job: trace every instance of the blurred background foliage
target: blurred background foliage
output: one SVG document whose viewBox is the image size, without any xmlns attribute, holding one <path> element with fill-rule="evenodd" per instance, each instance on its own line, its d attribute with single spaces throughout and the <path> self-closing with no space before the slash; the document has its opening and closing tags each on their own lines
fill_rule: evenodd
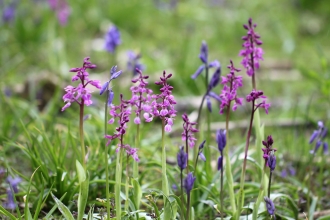
<svg viewBox="0 0 330 220">
<path fill-rule="evenodd" d="M 204 39 L 209 45 L 209 60 L 217 59 L 221 62 L 223 75 L 228 72 L 227 67 L 231 58 L 236 66 L 240 66 L 241 59 L 238 54 L 242 47 L 242 37 L 246 32 L 242 26 L 251 17 L 258 26 L 256 30 L 263 42 L 264 59 L 257 77 L 257 88 L 263 90 L 272 104 L 269 115 L 261 114 L 261 118 L 266 124 L 265 135 L 272 134 L 279 152 L 283 154 L 283 158 L 307 158 L 312 147 L 308 145 L 308 138 L 319 119 L 326 122 L 330 115 L 330 70 L 329 64 L 330 50 L 329 37 L 330 1 L 310 0 L 245 1 L 241 0 L 193 0 L 189 1 L 161 0 L 128 0 L 114 1 L 100 0 L 96 1 L 68 0 L 69 12 L 68 20 L 64 25 L 59 22 L 55 11 L 51 9 L 48 1 L 38 0 L 0 0 L 1 16 L 4 18 L 0 22 L 0 77 L 1 102 L 0 119 L 0 146 L 6 153 L 1 155 L 2 159 L 9 158 L 12 152 L 10 141 L 25 141 L 27 137 L 22 137 L 22 122 L 29 130 L 29 125 L 40 127 L 53 134 L 63 130 L 69 118 L 72 128 L 77 124 L 71 118 L 77 118 L 77 105 L 65 112 L 61 113 L 63 88 L 70 83 L 71 77 L 70 68 L 80 66 L 84 57 L 90 56 L 98 68 L 90 72 L 92 78 L 99 78 L 103 82 L 108 78 L 110 67 L 117 64 L 119 69 L 126 70 L 127 51 L 132 50 L 142 55 L 141 61 L 146 67 L 145 73 L 151 76 L 150 85 L 160 76 L 163 70 L 173 73 L 174 94 L 187 112 L 196 111 L 199 101 L 190 97 L 199 97 L 205 91 L 203 79 L 192 80 L 190 77 L 201 63 L 198 57 L 201 43 Z M 93 102 L 101 108 L 88 108 L 86 112 L 95 117 L 86 126 L 89 140 L 99 142 L 102 137 L 103 116 L 101 99 L 97 99 Z M 122 43 L 116 50 L 115 54 L 110 54 L 104 50 L 104 36 L 111 25 L 116 25 L 121 33 Z M 131 73 L 127 71 L 114 85 L 117 101 L 119 93 L 130 94 L 129 90 Z M 250 110 L 246 105 L 232 115 L 234 121 L 238 122 L 247 118 Z M 233 145 L 242 143 L 246 127 L 237 126 L 237 132 L 233 133 Z M 243 71 L 245 86 L 238 94 L 244 97 L 251 88 L 249 80 Z M 225 118 L 215 109 L 218 104 L 214 103 L 213 121 L 222 122 Z M 5 10 L 12 6 L 14 13 L 9 20 L 5 20 Z M 293 159 L 292 166 L 297 167 L 302 165 Z M 304 176 L 305 169 L 300 169 L 298 175 Z M 220 86 L 213 91 L 220 93 Z M 178 118 L 178 128 L 182 125 Z M 16 158 L 9 162 L 15 164 Z"/>
</svg>

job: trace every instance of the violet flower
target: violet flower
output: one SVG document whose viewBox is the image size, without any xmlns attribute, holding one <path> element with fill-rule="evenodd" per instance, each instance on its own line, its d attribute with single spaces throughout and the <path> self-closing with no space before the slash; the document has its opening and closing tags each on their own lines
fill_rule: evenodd
<svg viewBox="0 0 330 220">
<path fill-rule="evenodd" d="M 255 110 L 260 107 L 265 109 L 266 114 L 268 114 L 268 110 L 271 105 L 268 103 L 266 103 L 266 99 L 267 97 L 263 95 L 263 91 L 259 90 L 258 91 L 254 89 L 253 89 L 250 94 L 246 96 L 246 101 L 249 102 L 253 102 L 253 111 L 257 111 Z M 262 99 L 263 100 L 259 103 L 256 103 L 257 98 L 258 99 Z"/>
<path fill-rule="evenodd" d="M 309 143 L 310 144 L 311 144 L 315 141 L 316 142 L 315 147 L 314 149 L 309 152 L 314 155 L 321 146 L 323 147 L 323 154 L 328 154 L 328 143 L 323 140 L 326 138 L 328 131 L 328 130 L 324 125 L 322 121 L 319 121 L 318 124 L 318 130 L 314 130 L 314 131 L 310 138 Z"/>
<path fill-rule="evenodd" d="M 188 157 L 186 156 L 189 156 L 185 153 L 183 145 L 181 148 L 180 146 L 180 150 L 178 154 L 177 153 L 177 157 L 178 165 L 181 170 L 181 171 L 187 167 L 187 163 Z"/>
<path fill-rule="evenodd" d="M 119 31 L 117 27 L 113 25 L 114 26 L 111 26 L 105 36 L 105 50 L 109 52 L 110 53 L 114 53 L 117 46 L 121 44 L 120 32 Z"/>
<path fill-rule="evenodd" d="M 63 97 L 64 102 L 66 103 L 62 109 L 62 111 L 63 111 L 71 105 L 71 103 L 76 102 L 80 105 L 84 105 L 88 106 L 92 104 L 91 95 L 91 91 L 85 87 L 89 84 L 93 86 L 98 89 L 101 89 L 101 85 L 99 80 L 91 80 L 88 78 L 89 74 L 86 70 L 89 69 L 93 69 L 97 67 L 89 61 L 89 57 L 84 58 L 83 67 L 73 68 L 69 71 L 72 72 L 77 72 L 75 73 L 77 74 L 72 77 L 72 82 L 79 80 L 80 80 L 80 84 L 76 87 L 74 87 L 70 85 L 66 87 L 65 88 L 66 93 Z"/>
<path fill-rule="evenodd" d="M 100 90 L 100 95 L 102 95 L 106 90 L 108 93 L 108 97 L 107 104 L 109 107 L 112 103 L 114 97 L 114 93 L 112 89 L 110 87 L 109 89 L 110 82 L 118 77 L 122 74 L 122 70 L 118 71 L 117 70 L 117 66 L 113 66 L 110 71 L 110 77 L 109 81 L 105 82 L 102 86 Z"/>
<path fill-rule="evenodd" d="M 190 194 L 190 193 L 193 187 L 194 183 L 194 182 L 196 179 L 197 178 L 193 176 L 192 172 L 188 173 L 188 174 L 184 181 L 184 186 L 186 190 L 186 193 L 189 194 Z"/>
<path fill-rule="evenodd" d="M 243 45 L 244 49 L 240 51 L 239 56 L 240 56 L 244 57 L 241 63 L 247 71 L 247 75 L 250 76 L 254 75 L 256 70 L 259 69 L 259 61 L 264 59 L 263 58 L 263 51 L 261 47 L 257 47 L 263 43 L 260 39 L 260 35 L 256 34 L 254 29 L 258 26 L 257 25 L 252 23 L 251 17 L 248 21 L 248 25 L 244 24 L 243 26 L 247 31 L 247 35 L 242 37 L 243 42 L 244 41 Z"/>
<path fill-rule="evenodd" d="M 226 145 L 226 130 L 217 130 L 216 137 L 216 141 L 218 145 L 218 149 L 220 153 L 220 157 L 218 159 L 218 165 L 217 163 L 218 170 L 221 170 L 223 166 L 223 151 Z"/>
<path fill-rule="evenodd" d="M 186 141 L 187 143 L 191 148 L 194 147 L 196 139 L 194 136 L 194 133 L 198 132 L 199 130 L 193 127 L 194 126 L 198 123 L 194 122 L 190 122 L 190 121 L 186 113 L 185 112 L 182 116 L 183 122 L 183 133 L 181 134 L 182 140 L 182 141 Z"/>
<path fill-rule="evenodd" d="M 52 10 L 56 12 L 57 18 L 60 24 L 60 25 L 65 26 L 67 23 L 68 18 L 70 14 L 70 8 L 67 1 L 65 0 L 48 0 L 49 5 Z"/>
<path fill-rule="evenodd" d="M 18 193 L 18 184 L 23 180 L 19 177 L 14 177 L 14 178 L 10 176 L 8 176 L 6 180 L 7 180 L 7 181 L 11 186 L 13 189 L 14 193 Z"/>
<path fill-rule="evenodd" d="M 10 188 L 8 188 L 7 191 L 7 201 L 3 204 L 4 208 L 8 209 L 13 210 L 17 207 L 16 206 L 14 199 L 14 196 Z"/>
<path fill-rule="evenodd" d="M 204 146 L 206 142 L 206 140 L 205 140 L 200 144 L 198 152 L 198 157 L 205 162 L 206 160 L 206 158 L 204 154 L 203 153 Z M 197 164 L 197 161 L 196 162 Z"/>
<path fill-rule="evenodd" d="M 153 120 L 153 117 L 160 117 L 160 118 L 165 120 L 165 126 L 164 128 L 166 132 L 170 132 L 172 128 L 173 124 L 173 120 L 176 115 L 176 111 L 174 108 L 174 104 L 175 106 L 176 102 L 173 95 L 172 94 L 173 87 L 168 84 L 167 80 L 173 75 L 171 74 L 166 75 L 166 74 L 165 70 L 163 73 L 163 77 L 160 77 L 160 81 L 155 82 L 156 85 L 158 85 L 162 86 L 161 90 L 160 88 L 161 94 L 156 94 L 152 95 L 152 101 L 150 105 L 150 107 L 144 108 L 145 114 L 144 112 L 144 117 L 147 123 Z"/>
<path fill-rule="evenodd" d="M 268 167 L 268 160 L 269 156 L 272 151 L 275 152 L 278 150 L 274 148 L 272 148 L 273 143 L 274 143 L 273 139 L 271 135 L 270 134 L 267 138 L 267 141 L 262 141 L 262 143 L 265 147 L 266 148 L 262 148 L 262 150 L 264 154 L 263 153 L 263 158 L 265 159 L 265 163 Z"/>
<path fill-rule="evenodd" d="M 221 101 L 220 108 L 220 114 L 224 114 L 222 113 L 227 106 L 228 109 L 232 101 L 234 101 L 234 106 L 233 104 L 232 110 L 234 111 L 236 110 L 238 105 L 242 105 L 242 102 L 243 98 L 238 98 L 237 95 L 237 90 L 238 88 L 243 86 L 242 77 L 243 76 L 237 76 L 236 77 L 235 72 L 240 72 L 241 70 L 234 67 L 232 60 L 230 60 L 230 64 L 228 67 L 230 70 L 230 72 L 226 77 L 222 76 L 222 80 L 221 84 L 225 85 L 224 86 L 222 91 L 220 95 L 219 96 Z"/>
<path fill-rule="evenodd" d="M 145 66 L 144 65 L 140 63 L 141 54 L 137 54 L 132 51 L 128 51 L 127 53 L 128 57 L 127 68 L 128 71 L 132 72 L 133 76 L 134 76 L 140 73 L 136 70 L 139 69 L 140 71 L 144 71 L 145 70 Z"/>
<path fill-rule="evenodd" d="M 135 110 L 136 117 L 134 118 L 134 122 L 135 124 L 139 124 L 142 122 L 141 121 L 140 117 L 143 110 L 146 109 L 145 113 L 146 112 L 150 112 L 151 108 L 150 104 L 152 100 L 151 97 L 153 92 L 152 90 L 147 88 L 148 82 L 144 81 L 150 77 L 146 75 L 143 75 L 141 70 L 140 69 L 136 69 L 136 71 L 139 75 L 138 74 L 138 78 L 132 80 L 133 83 L 138 83 L 138 84 L 131 87 L 130 89 L 132 93 L 132 97 L 129 101 L 132 107 L 135 108 L 134 112 Z"/>
<path fill-rule="evenodd" d="M 16 2 L 14 1 L 12 2 L 7 6 L 3 8 L 2 13 L 2 19 L 4 23 L 8 23 L 12 21 L 13 19 L 14 21 L 15 16 L 16 6 Z"/>
<path fill-rule="evenodd" d="M 274 155 L 274 151 L 272 151 L 269 155 L 269 156 L 267 164 L 270 169 L 271 172 L 273 172 L 276 166 L 276 156 Z"/>
<path fill-rule="evenodd" d="M 275 206 L 273 202 L 270 198 L 266 197 L 264 197 L 264 202 L 265 200 L 267 210 L 270 215 L 274 215 L 275 213 Z"/>
</svg>

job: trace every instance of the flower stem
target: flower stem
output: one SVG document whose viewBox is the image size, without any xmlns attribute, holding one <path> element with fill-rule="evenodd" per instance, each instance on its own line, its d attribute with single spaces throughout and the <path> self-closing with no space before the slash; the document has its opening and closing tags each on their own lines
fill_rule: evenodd
<svg viewBox="0 0 330 220">
<path fill-rule="evenodd" d="M 251 134 L 253 121 L 254 115 L 254 106 L 255 104 L 253 100 L 252 102 L 252 108 L 250 122 L 249 128 L 246 141 L 245 151 L 243 164 L 243 168 L 241 174 L 240 184 L 240 188 L 238 198 L 238 204 L 237 217 L 241 216 L 240 215 L 241 210 L 243 206 L 244 198 L 244 189 L 245 177 L 247 161 L 247 157 L 249 146 Z"/>
<path fill-rule="evenodd" d="M 83 120 L 84 112 L 84 101 L 83 99 L 80 105 L 80 121 L 79 126 L 80 136 L 81 148 L 81 152 L 82 156 L 81 163 L 86 173 L 85 153 L 86 155 L 85 151 L 84 138 L 83 121 L 85 120 Z"/>
<path fill-rule="evenodd" d="M 236 207 L 234 189 L 233 178 L 231 170 L 231 163 L 229 155 L 229 147 L 225 147 L 224 150 L 224 155 L 226 162 L 225 172 L 228 184 L 228 188 L 230 200 L 231 208 L 232 212 L 235 213 L 236 211 Z M 230 104 L 227 109 L 226 120 L 226 137 L 228 143 L 229 137 L 229 124 L 230 108 Z"/>
<path fill-rule="evenodd" d="M 189 220 L 190 210 L 190 191 L 187 195 L 187 215 L 186 220 Z"/>
<path fill-rule="evenodd" d="M 116 214 L 116 218 L 117 220 L 121 220 L 121 202 L 120 195 L 121 189 L 122 171 L 122 154 L 123 150 L 121 147 L 117 155 L 116 164 L 116 169 L 115 182 L 116 180 L 115 187 L 115 198 Z"/>
<path fill-rule="evenodd" d="M 264 167 L 262 172 L 262 176 L 260 188 L 256 203 L 254 205 L 253 211 L 252 220 L 257 220 L 258 212 L 260 204 L 263 199 L 265 190 L 266 182 L 265 184 L 266 178 L 266 164 L 265 162 Z"/>
<path fill-rule="evenodd" d="M 135 141 L 135 146 L 138 150 L 139 149 L 140 139 L 140 126 L 141 125 L 137 124 L 136 134 Z M 138 169 L 138 161 L 137 163 L 134 159 L 133 162 L 133 178 L 134 178 L 138 181 L 139 172 Z"/>
<path fill-rule="evenodd" d="M 126 199 L 125 202 L 125 211 L 128 211 L 129 200 L 128 196 L 129 198 L 129 168 L 128 170 L 129 166 L 129 154 L 127 154 L 126 170 L 126 177 L 125 192 Z"/>
<path fill-rule="evenodd" d="M 167 201 L 167 197 L 169 196 L 169 191 L 167 175 L 166 170 L 166 158 L 165 139 L 165 128 L 164 130 L 165 124 L 165 120 L 166 119 L 162 118 L 162 161 L 161 159 L 162 167 L 162 190 L 163 194 L 164 210 L 164 219 L 170 219 L 170 210 L 169 205 Z"/>
<path fill-rule="evenodd" d="M 110 201 L 109 184 L 109 171 L 108 154 L 108 147 L 105 142 L 104 155 L 105 168 L 106 180 L 106 198 L 107 216 L 107 220 L 110 220 Z M 107 94 L 105 104 L 105 114 L 104 129 L 104 133 L 106 136 L 107 132 L 108 122 L 107 118 L 108 114 L 108 108 L 107 101 L 109 97 L 109 93 L 107 91 Z"/>
<path fill-rule="evenodd" d="M 184 204 L 184 200 L 183 185 L 183 171 L 184 170 L 180 169 L 180 174 L 181 186 L 180 184 L 181 188 L 181 198 L 182 208 Z M 183 209 L 182 212 L 183 213 L 184 213 Z"/>
<path fill-rule="evenodd" d="M 272 173 L 274 172 L 270 171 L 269 181 L 268 186 L 268 198 L 270 198 L 270 194 L 271 184 Z"/>
</svg>

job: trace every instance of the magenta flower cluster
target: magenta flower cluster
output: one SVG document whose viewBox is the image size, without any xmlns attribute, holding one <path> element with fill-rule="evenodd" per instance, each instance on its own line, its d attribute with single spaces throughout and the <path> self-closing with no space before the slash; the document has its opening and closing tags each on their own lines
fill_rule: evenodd
<svg viewBox="0 0 330 220">
<path fill-rule="evenodd" d="M 139 75 L 138 74 L 138 78 L 132 80 L 133 83 L 138 83 L 138 84 L 131 87 L 130 89 L 132 93 L 132 97 L 130 101 L 129 100 L 130 104 L 135 110 L 134 109 L 136 116 L 134 119 L 134 123 L 136 124 L 140 124 L 141 122 L 140 116 L 144 108 L 145 109 L 149 112 L 150 110 L 151 97 L 153 92 L 152 90 L 147 88 L 148 82 L 144 81 L 149 78 L 149 76 L 145 76 L 143 75 L 141 70 L 140 69 L 136 69 L 136 71 Z"/>
<path fill-rule="evenodd" d="M 265 99 L 267 98 L 267 97 L 263 95 L 263 91 L 259 90 L 258 91 L 253 89 L 250 94 L 246 96 L 246 101 L 249 102 L 253 102 L 254 110 L 253 108 L 254 112 L 257 108 L 264 108 L 266 113 L 267 115 L 268 113 L 268 108 L 271 106 L 268 102 L 267 104 Z M 262 99 L 262 101 L 261 102 L 257 104 L 256 101 L 258 99 Z"/>
<path fill-rule="evenodd" d="M 243 57 L 241 64 L 245 67 L 247 71 L 247 75 L 250 76 L 254 75 L 256 69 L 259 69 L 259 61 L 264 59 L 263 58 L 263 52 L 262 48 L 257 46 L 262 45 L 262 41 L 260 39 L 260 35 L 256 34 L 254 29 L 258 26 L 257 25 L 252 23 L 251 17 L 248 21 L 248 25 L 244 24 L 243 26 L 247 31 L 247 35 L 242 37 L 243 42 L 244 41 L 243 45 L 244 49 L 240 51 L 239 56 Z"/>
<path fill-rule="evenodd" d="M 107 145 L 108 145 L 112 142 L 111 141 L 115 139 L 119 139 L 118 147 L 116 150 L 117 153 L 121 148 L 125 149 L 127 154 L 131 156 L 132 156 L 135 161 L 139 161 L 136 148 L 132 148 L 127 144 L 123 144 L 123 138 L 127 128 L 127 124 L 130 120 L 131 111 L 130 108 L 130 102 L 123 99 L 123 95 L 121 93 L 120 98 L 120 104 L 117 106 L 111 104 L 110 108 L 109 113 L 111 117 L 109 121 L 108 120 L 109 125 L 114 123 L 116 118 L 118 118 L 118 127 L 116 127 L 115 132 L 113 135 L 105 135 L 105 138 L 108 139 Z"/>
<path fill-rule="evenodd" d="M 237 76 L 236 77 L 235 72 L 240 72 L 241 70 L 234 67 L 232 60 L 230 60 L 230 65 L 227 67 L 230 69 L 230 73 L 226 76 L 222 76 L 222 80 L 221 84 L 225 85 L 224 86 L 222 91 L 220 95 L 221 102 L 220 107 L 220 114 L 223 114 L 223 112 L 226 107 L 230 107 L 231 101 L 234 101 L 234 106 L 233 104 L 232 110 L 234 111 L 236 110 L 238 105 L 242 105 L 242 102 L 243 98 L 238 98 L 237 95 L 237 90 L 238 88 L 243 86 L 242 80 L 242 76 Z"/>
<path fill-rule="evenodd" d="M 151 96 L 152 100 L 150 104 L 151 105 L 145 105 L 143 109 L 145 111 L 144 116 L 144 117 L 147 123 L 153 120 L 153 117 L 159 117 L 163 120 L 165 121 L 165 130 L 166 132 L 170 132 L 172 128 L 173 124 L 173 120 L 176 115 L 176 111 L 174 108 L 174 104 L 175 106 L 176 102 L 173 95 L 172 94 L 173 87 L 168 84 L 167 81 L 170 77 L 171 79 L 172 74 L 168 74 L 167 76 L 165 70 L 163 73 L 163 77 L 160 77 L 160 81 L 155 82 L 156 85 L 158 85 L 162 86 L 161 90 L 160 88 L 161 94 L 155 94 Z"/>
<path fill-rule="evenodd" d="M 88 78 L 89 74 L 86 70 L 89 69 L 93 69 L 97 67 L 89 61 L 89 57 L 84 58 L 83 67 L 73 68 L 69 71 L 71 72 L 75 72 L 77 74 L 72 77 L 72 82 L 79 80 L 80 80 L 80 84 L 76 87 L 74 87 L 70 85 L 66 87 L 65 88 L 66 93 L 63 97 L 64 102 L 66 103 L 62 110 L 63 111 L 71 105 L 71 103 L 76 102 L 80 105 L 84 105 L 88 106 L 92 104 L 91 95 L 91 91 L 85 87 L 89 84 L 93 86 L 98 89 L 101 89 L 101 85 L 99 80 L 91 80 Z"/>
<path fill-rule="evenodd" d="M 190 122 L 188 117 L 186 113 L 185 112 L 182 116 L 183 121 L 183 132 L 181 136 L 182 136 L 182 141 L 187 141 L 189 146 L 192 147 L 196 146 L 195 145 L 196 139 L 194 136 L 194 133 L 198 132 L 199 130 L 193 127 L 194 126 L 198 123 L 194 122 Z"/>
</svg>

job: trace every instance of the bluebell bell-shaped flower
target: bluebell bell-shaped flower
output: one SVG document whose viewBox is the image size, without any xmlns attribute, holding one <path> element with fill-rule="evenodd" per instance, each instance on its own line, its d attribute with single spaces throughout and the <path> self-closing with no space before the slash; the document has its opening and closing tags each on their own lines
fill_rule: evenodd
<svg viewBox="0 0 330 220">
<path fill-rule="evenodd" d="M 7 201 L 2 205 L 7 209 L 13 210 L 17 207 L 16 206 L 14 199 L 14 196 L 10 188 L 8 188 L 7 191 Z"/>
<path fill-rule="evenodd" d="M 108 31 L 105 36 L 105 50 L 111 53 L 114 53 L 117 46 L 121 44 L 121 38 L 120 33 L 117 27 L 116 26 L 112 26 Z"/>
<path fill-rule="evenodd" d="M 314 155 L 321 146 L 323 147 L 323 153 L 326 154 L 328 153 L 328 143 L 323 140 L 326 138 L 328 131 L 328 130 L 324 125 L 322 121 L 319 121 L 318 124 L 318 130 L 314 130 L 309 140 L 309 144 L 312 144 L 315 140 L 315 145 L 314 149 L 309 152 Z"/>
<path fill-rule="evenodd" d="M 113 66 L 110 71 L 110 77 L 109 81 L 105 82 L 101 87 L 100 91 L 100 95 L 102 95 L 106 90 L 108 93 L 108 97 L 107 104 L 109 107 L 112 103 L 114 97 L 114 93 L 112 89 L 110 88 L 109 87 L 110 82 L 118 77 L 122 74 L 122 70 L 118 71 L 117 70 L 117 66 Z"/>
<path fill-rule="evenodd" d="M 2 14 L 2 18 L 3 22 L 8 23 L 12 21 L 15 18 L 16 4 L 14 1 L 7 6 L 3 8 Z"/>
<path fill-rule="evenodd" d="M 275 206 L 273 202 L 270 198 L 266 197 L 264 197 L 264 202 L 265 200 L 267 210 L 270 215 L 274 215 L 275 213 Z"/>
<path fill-rule="evenodd" d="M 200 51 L 199 57 L 204 64 L 207 64 L 208 62 L 208 47 L 206 42 L 204 41 L 203 41 L 201 46 Z"/>
<path fill-rule="evenodd" d="M 178 165 L 181 170 L 181 171 L 187 167 L 187 158 L 188 160 L 187 156 L 188 156 L 186 152 L 185 152 L 183 147 L 180 147 L 180 150 L 178 154 L 177 153 L 177 157 Z"/>
<path fill-rule="evenodd" d="M 271 171 L 275 171 L 274 170 L 276 166 L 276 156 L 275 156 L 273 151 L 272 151 L 269 156 L 268 159 L 268 165 Z"/>
<path fill-rule="evenodd" d="M 194 182 L 196 179 L 197 178 L 193 176 L 192 172 L 188 173 L 188 174 L 184 181 L 184 186 L 186 190 L 187 194 L 189 194 L 193 187 L 194 183 Z"/>
<path fill-rule="evenodd" d="M 10 176 L 8 176 L 6 180 L 7 180 L 7 181 L 11 186 L 13 189 L 14 193 L 18 193 L 18 184 L 23 180 L 19 177 L 14 177 L 14 178 Z"/>
<path fill-rule="evenodd" d="M 145 66 L 144 65 L 140 63 L 141 54 L 137 54 L 132 51 L 128 51 L 127 54 L 128 55 L 127 70 L 133 73 L 133 76 L 137 75 L 138 73 L 137 69 L 141 71 L 145 70 Z"/>
<path fill-rule="evenodd" d="M 224 147 L 225 149 L 226 143 L 226 130 L 217 130 L 216 137 L 216 141 L 218 145 L 218 148 L 221 153 L 222 154 Z"/>
</svg>

